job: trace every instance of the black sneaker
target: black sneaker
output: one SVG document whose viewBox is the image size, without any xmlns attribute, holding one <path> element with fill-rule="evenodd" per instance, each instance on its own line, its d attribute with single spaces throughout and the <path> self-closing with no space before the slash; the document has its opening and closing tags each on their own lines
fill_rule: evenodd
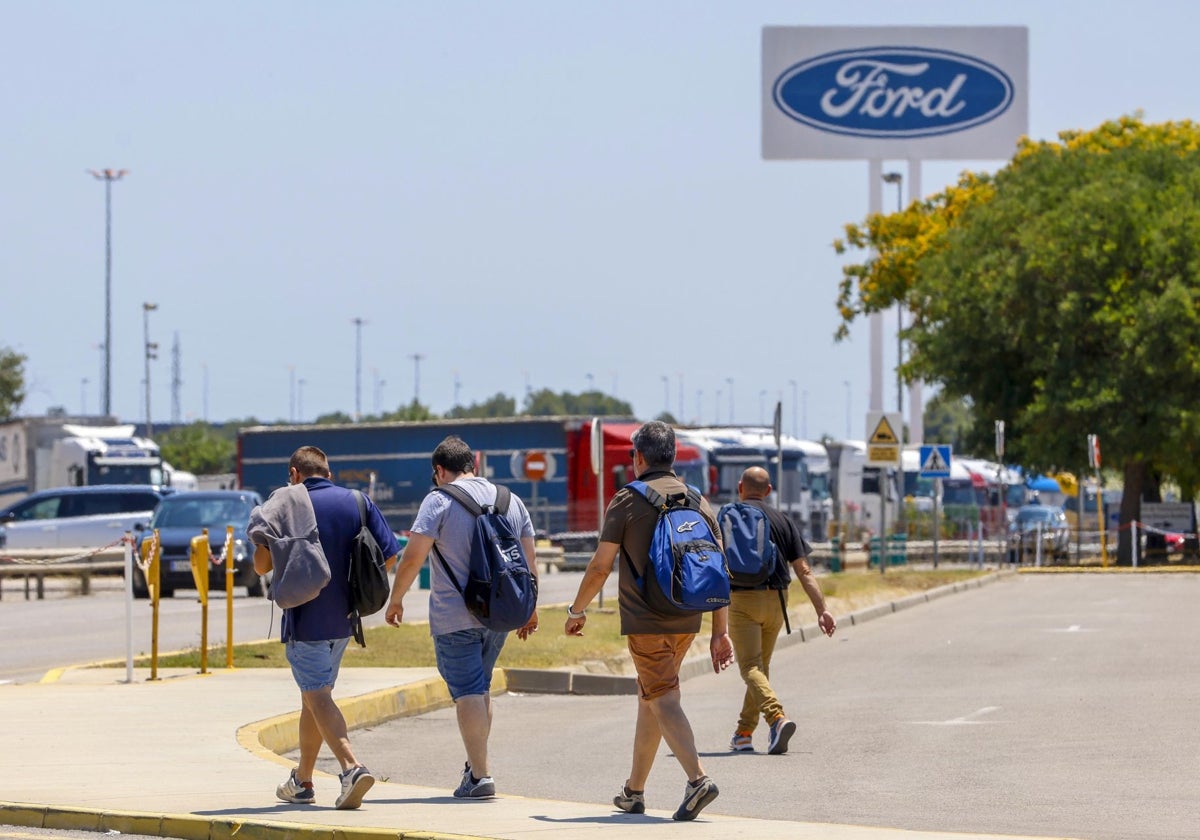
<svg viewBox="0 0 1200 840">
<path fill-rule="evenodd" d="M 695 819 L 701 811 L 705 807 L 718 797 L 719 791 L 715 783 L 708 776 L 704 776 L 695 782 L 689 782 L 685 788 L 685 796 L 682 803 L 673 815 L 673 819 L 677 821 L 689 821 Z"/>
<path fill-rule="evenodd" d="M 645 811 L 644 791 L 632 791 L 624 784 L 613 800 L 613 804 L 619 809 L 628 813 L 637 814 L 643 814 Z"/>
</svg>

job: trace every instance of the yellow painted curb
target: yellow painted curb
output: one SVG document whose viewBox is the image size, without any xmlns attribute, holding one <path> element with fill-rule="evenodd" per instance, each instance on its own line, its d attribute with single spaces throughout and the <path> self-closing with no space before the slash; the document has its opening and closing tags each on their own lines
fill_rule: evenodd
<svg viewBox="0 0 1200 840">
<path fill-rule="evenodd" d="M 1142 566 L 1136 567 L 1111 565 L 1107 567 L 1093 566 L 1061 566 L 1023 567 L 1017 570 L 1019 574 L 1167 574 L 1181 573 L 1190 574 L 1200 574 L 1200 566 Z"/>
</svg>

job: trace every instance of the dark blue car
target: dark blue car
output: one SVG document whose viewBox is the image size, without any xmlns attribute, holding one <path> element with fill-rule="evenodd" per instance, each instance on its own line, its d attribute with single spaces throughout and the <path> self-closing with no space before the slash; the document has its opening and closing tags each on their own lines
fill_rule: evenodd
<svg viewBox="0 0 1200 840">
<path fill-rule="evenodd" d="M 227 560 L 224 556 L 227 526 L 234 526 L 233 567 L 235 571 L 234 585 L 247 587 L 247 595 L 261 597 L 267 593 L 267 582 L 254 571 L 253 552 L 246 531 L 251 509 L 263 502 L 257 492 L 245 490 L 179 492 L 164 498 L 155 509 L 148 528 L 142 532 L 141 543 L 151 539 L 153 530 L 158 529 L 161 545 L 160 578 L 160 593 L 162 597 L 172 596 L 176 589 L 196 589 L 189 558 L 191 540 L 207 528 L 210 543 L 209 592 L 225 591 Z M 133 581 L 134 596 L 145 599 L 149 594 L 146 581 L 140 569 L 135 567 Z"/>
</svg>

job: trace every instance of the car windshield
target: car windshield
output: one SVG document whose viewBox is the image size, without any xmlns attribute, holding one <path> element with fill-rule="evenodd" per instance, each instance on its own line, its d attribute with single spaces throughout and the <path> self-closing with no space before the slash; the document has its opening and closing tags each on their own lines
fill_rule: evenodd
<svg viewBox="0 0 1200 840">
<path fill-rule="evenodd" d="M 1019 524 L 1049 523 L 1055 520 L 1054 511 L 1049 508 L 1024 508 L 1019 511 L 1016 520 Z"/>
<path fill-rule="evenodd" d="M 228 526 L 243 527 L 247 525 L 251 508 L 248 503 L 238 499 L 202 498 L 191 498 L 175 496 L 164 499 L 159 505 L 152 519 L 151 528 L 179 527 L 220 528 Z"/>
</svg>

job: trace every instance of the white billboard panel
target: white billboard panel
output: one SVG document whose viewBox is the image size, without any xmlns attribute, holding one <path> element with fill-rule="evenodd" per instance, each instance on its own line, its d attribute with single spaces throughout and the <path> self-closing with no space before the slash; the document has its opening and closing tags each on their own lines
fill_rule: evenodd
<svg viewBox="0 0 1200 840">
<path fill-rule="evenodd" d="M 990 25 L 986 27 L 763 27 L 762 90 L 762 152 L 764 159 L 938 159 L 957 160 L 1008 159 L 1015 153 L 1017 140 L 1028 131 L 1028 28 Z"/>
</svg>

